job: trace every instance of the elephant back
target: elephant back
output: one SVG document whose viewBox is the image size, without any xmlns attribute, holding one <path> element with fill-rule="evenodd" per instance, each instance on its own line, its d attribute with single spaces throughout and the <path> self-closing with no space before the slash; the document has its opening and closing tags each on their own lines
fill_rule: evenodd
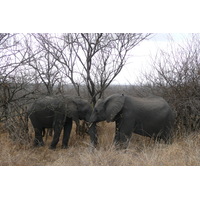
<svg viewBox="0 0 200 200">
<path fill-rule="evenodd" d="M 46 97 L 42 97 L 36 100 L 35 101 L 31 106 L 28 111 L 29 114 L 36 112 L 41 112 L 45 110 L 56 111 L 63 111 L 64 109 L 64 104 L 62 100 L 54 97 L 48 96 L 44 96 Z"/>
</svg>

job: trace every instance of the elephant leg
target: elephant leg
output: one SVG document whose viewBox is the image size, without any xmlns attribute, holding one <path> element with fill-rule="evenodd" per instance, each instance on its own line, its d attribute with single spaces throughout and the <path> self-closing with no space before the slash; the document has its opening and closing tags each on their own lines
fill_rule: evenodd
<svg viewBox="0 0 200 200">
<path fill-rule="evenodd" d="M 62 143 L 62 148 L 66 149 L 67 147 L 68 149 L 68 144 L 71 132 L 72 126 L 72 119 L 71 118 L 67 118 L 64 126 L 64 131 Z"/>
<path fill-rule="evenodd" d="M 122 119 L 116 121 L 116 132 L 114 140 L 114 142 L 117 147 L 118 148 L 122 149 L 126 149 L 128 147 L 129 141 L 131 137 L 134 125 L 134 122 L 130 123 L 130 120 L 126 119 L 122 118 L 124 119 L 120 118 Z"/>
<path fill-rule="evenodd" d="M 61 124 L 58 126 L 54 127 L 54 134 L 53 139 L 49 148 L 50 149 L 55 149 L 57 144 L 59 141 L 60 136 L 62 129 L 62 125 Z"/>
<path fill-rule="evenodd" d="M 35 148 L 37 146 L 44 146 L 44 144 L 42 134 L 43 129 L 41 128 L 35 128 L 34 126 L 35 134 L 34 144 Z"/>
<path fill-rule="evenodd" d="M 62 129 L 65 124 L 66 118 L 65 114 L 62 112 L 55 112 L 54 120 L 53 124 L 54 132 L 53 139 L 49 148 L 50 149 L 55 149 L 57 144 L 59 141 L 60 136 Z"/>
<path fill-rule="evenodd" d="M 172 144 L 172 138 L 171 131 L 169 130 L 165 130 L 162 135 L 161 138 L 164 140 L 165 144 Z"/>
<path fill-rule="evenodd" d="M 116 144 L 118 144 L 120 139 L 119 128 L 120 124 L 120 120 L 117 120 L 115 121 L 116 125 L 115 131 L 114 144 L 118 145 Z"/>
</svg>

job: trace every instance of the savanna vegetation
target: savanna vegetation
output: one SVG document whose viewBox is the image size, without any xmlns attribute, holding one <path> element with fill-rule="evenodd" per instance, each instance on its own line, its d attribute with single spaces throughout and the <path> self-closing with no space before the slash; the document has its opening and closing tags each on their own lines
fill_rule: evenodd
<svg viewBox="0 0 200 200">
<path fill-rule="evenodd" d="M 136 85 L 120 86 L 111 85 L 112 81 L 118 75 L 130 56 L 134 53 L 134 49 L 140 42 L 154 36 L 150 34 L 24 34 L 0 34 L 0 133 L 0 165 L 20 165 L 24 166 L 47 165 L 59 166 L 74 165 L 86 166 L 91 165 L 99 166 L 106 165 L 120 166 L 135 165 L 200 165 L 200 158 L 200 76 L 200 38 L 198 34 L 194 35 L 182 46 L 170 46 L 170 51 L 159 50 L 156 58 L 152 58 L 152 65 L 154 69 L 151 74 L 144 74 Z M 52 136 L 46 135 L 44 147 L 34 148 L 32 144 L 34 135 L 32 126 L 26 115 L 27 107 L 37 98 L 46 95 L 66 94 L 81 96 L 94 105 L 98 99 L 114 93 L 123 93 L 135 96 L 141 96 L 158 95 L 163 97 L 168 101 L 176 115 L 176 121 L 174 127 L 174 142 L 170 145 L 155 142 L 151 139 L 133 134 L 129 147 L 125 150 L 116 150 L 112 144 L 114 133 L 114 123 L 103 122 L 98 124 L 99 143 L 97 149 L 91 150 L 89 137 L 84 131 L 80 134 L 76 134 L 76 126 L 73 127 L 68 149 L 61 149 L 59 144 L 55 152 L 48 149 Z"/>
<path fill-rule="evenodd" d="M 49 135 L 45 147 L 35 148 L 33 147 L 32 143 L 24 145 L 25 144 L 20 144 L 11 140 L 6 132 L 1 133 L 0 148 L 0 164 L 4 166 L 195 166 L 200 165 L 200 136 L 199 132 L 194 132 L 184 137 L 184 136 L 175 139 L 172 145 L 167 145 L 163 143 L 154 142 L 148 138 L 137 135 L 133 135 L 128 150 L 116 150 L 112 144 L 113 139 L 114 127 L 114 123 L 101 123 L 98 128 L 99 138 L 99 145 L 97 149 L 93 150 L 89 147 L 90 143 L 89 136 L 82 137 L 75 134 L 75 129 L 71 130 L 73 131 L 70 141 L 68 149 L 61 149 L 61 145 L 59 142 L 57 149 L 53 151 L 48 148 L 52 139 Z"/>
</svg>

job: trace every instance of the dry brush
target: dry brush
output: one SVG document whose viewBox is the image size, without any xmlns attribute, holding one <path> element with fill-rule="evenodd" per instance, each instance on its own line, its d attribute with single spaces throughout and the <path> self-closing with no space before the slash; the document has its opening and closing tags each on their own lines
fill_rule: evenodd
<svg viewBox="0 0 200 200">
<path fill-rule="evenodd" d="M 98 127 L 99 137 L 99 144 L 96 150 L 91 151 L 89 137 L 87 135 L 83 137 L 75 134 L 75 126 L 74 126 L 72 135 L 68 149 L 61 149 L 59 144 L 57 149 L 53 151 L 48 149 L 48 145 L 50 144 L 51 137 L 49 137 L 44 147 L 35 148 L 30 144 L 20 144 L 10 140 L 6 133 L 0 133 L 0 165 L 9 166 L 193 166 L 200 165 L 200 137 L 199 133 L 195 133 L 180 138 L 176 138 L 173 144 L 169 145 L 162 143 L 156 143 L 149 138 L 133 134 L 130 144 L 127 150 L 116 150 L 112 144 L 112 142 L 114 135 L 114 124 L 102 122 Z"/>
</svg>

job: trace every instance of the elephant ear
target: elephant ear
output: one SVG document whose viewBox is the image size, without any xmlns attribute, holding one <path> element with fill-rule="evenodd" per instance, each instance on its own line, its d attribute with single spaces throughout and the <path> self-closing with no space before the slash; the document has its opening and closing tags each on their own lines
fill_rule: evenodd
<svg viewBox="0 0 200 200">
<path fill-rule="evenodd" d="M 66 112 L 67 110 L 66 116 L 70 118 L 76 122 L 79 120 L 78 111 L 76 103 L 72 100 L 71 100 L 67 102 L 66 107 Z"/>
<path fill-rule="evenodd" d="M 124 95 L 113 95 L 109 97 L 105 102 L 106 117 L 106 121 L 108 122 L 112 122 L 116 116 L 122 109 L 124 105 L 125 98 Z"/>
</svg>

